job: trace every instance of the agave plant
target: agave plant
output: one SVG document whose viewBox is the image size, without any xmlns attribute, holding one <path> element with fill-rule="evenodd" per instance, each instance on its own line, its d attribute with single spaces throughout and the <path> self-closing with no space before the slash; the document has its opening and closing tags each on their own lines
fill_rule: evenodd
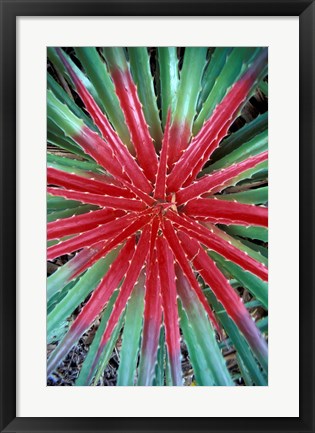
<svg viewBox="0 0 315 433">
<path fill-rule="evenodd" d="M 51 377 L 85 332 L 93 336 L 75 385 L 98 385 L 119 339 L 119 364 L 116 385 L 182 385 L 181 346 L 187 348 L 195 385 L 266 385 L 268 364 L 267 345 L 267 230 L 268 220 L 267 197 L 267 113 L 261 114 L 240 128 L 240 117 L 250 98 L 258 92 L 267 100 L 267 48 L 143 48 L 100 48 L 82 47 L 73 49 L 49 48 L 48 100 L 48 242 L 47 259 L 60 266 L 48 279 L 47 337 L 49 345 L 47 375 Z M 228 364 L 228 359 L 234 359 L 234 371 Z"/>
</svg>

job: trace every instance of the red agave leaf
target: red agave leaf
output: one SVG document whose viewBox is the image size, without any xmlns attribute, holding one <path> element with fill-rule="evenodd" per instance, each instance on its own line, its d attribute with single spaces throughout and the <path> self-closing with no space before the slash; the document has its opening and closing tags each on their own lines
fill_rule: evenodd
<svg viewBox="0 0 315 433">
<path fill-rule="evenodd" d="M 54 168 L 48 167 L 47 170 L 47 183 L 51 185 L 60 186 L 72 190 L 97 194 L 104 194 L 113 196 L 118 197 L 122 197 L 129 198 L 135 196 L 129 190 L 97 180 L 87 178 L 79 176 L 79 175 L 66 172 Z"/>
<path fill-rule="evenodd" d="M 202 291 L 188 261 L 183 248 L 180 242 L 177 237 L 174 229 L 170 221 L 165 220 L 163 227 L 163 232 L 173 252 L 178 263 L 183 271 L 189 282 L 192 288 L 195 292 L 206 311 L 215 329 L 220 333 L 222 332 L 213 312 L 210 307 L 205 296 Z"/>
<path fill-rule="evenodd" d="M 223 137 L 227 134 L 228 130 L 238 113 L 251 89 L 265 65 L 267 53 L 265 49 L 251 67 L 240 80 L 235 83 L 232 88 L 222 101 L 216 108 L 213 114 L 187 148 L 175 165 L 167 180 L 168 192 L 176 192 L 184 183 L 188 178 L 192 181 L 201 169 L 205 162 L 219 144 Z"/>
<path fill-rule="evenodd" d="M 119 217 L 121 217 L 126 213 L 121 210 L 114 210 L 110 208 L 105 209 L 97 210 L 83 214 L 79 215 L 72 216 L 72 217 L 54 221 L 47 224 L 47 240 L 58 239 L 68 235 L 85 232 L 100 225 L 114 220 Z"/>
<path fill-rule="evenodd" d="M 110 124 L 108 120 L 96 103 L 84 85 L 78 77 L 64 56 L 61 50 L 58 47 L 57 51 L 60 57 L 68 71 L 74 83 L 79 94 L 92 118 L 110 147 L 115 153 L 118 160 L 122 167 L 124 172 L 126 172 L 131 181 L 139 188 L 146 192 L 150 192 L 152 188 L 138 165 L 128 150 Z"/>
<path fill-rule="evenodd" d="M 256 226 L 268 227 L 268 208 L 260 206 L 251 205 L 234 202 L 227 202 L 222 200 L 206 198 L 201 198 L 197 199 L 193 199 L 186 204 L 182 210 L 186 215 L 198 218 L 200 217 L 215 223 L 244 225 L 249 226 L 251 225 Z"/>
<path fill-rule="evenodd" d="M 104 256 L 118 245 L 127 240 L 134 234 L 139 230 L 143 229 L 143 227 L 147 225 L 152 219 L 152 215 L 150 214 L 151 210 L 150 209 L 143 212 L 135 217 L 129 225 L 129 221 L 126 227 L 116 236 L 108 240 L 108 241 L 102 249 L 93 256 L 85 263 L 83 267 L 78 270 L 77 273 L 82 273 L 82 268 L 85 270 L 94 264 L 98 260 Z"/>
<path fill-rule="evenodd" d="M 154 198 L 165 200 L 166 183 L 167 163 L 167 159 L 169 142 L 169 138 L 171 113 L 169 109 L 167 117 L 164 134 L 162 144 L 159 163 L 154 194 Z"/>
<path fill-rule="evenodd" d="M 182 241 L 182 245 L 196 269 L 202 276 L 226 310 L 228 314 L 233 320 L 244 335 L 263 367 L 267 369 L 268 350 L 266 341 L 263 338 L 243 303 L 224 276 L 212 260 L 198 243 L 190 237 L 180 231 L 179 236 Z"/>
<path fill-rule="evenodd" d="M 150 246 L 146 267 L 145 298 L 143 329 L 141 351 L 139 369 L 138 380 L 137 384 L 141 386 L 148 386 L 152 385 L 158 349 L 160 330 L 162 323 L 162 309 L 160 289 L 160 282 L 158 268 L 157 255 L 155 245 L 156 238 L 159 227 L 159 220 L 156 216 L 152 223 Z"/>
<path fill-rule="evenodd" d="M 99 242 L 91 247 L 85 248 L 79 252 L 74 257 L 61 267 L 58 268 L 47 280 L 47 295 L 49 299 L 56 293 L 61 291 L 67 284 L 77 276 L 81 274 L 79 271 L 91 257 L 94 257 L 97 252 L 101 250 L 104 245 L 104 242 Z"/>
<path fill-rule="evenodd" d="M 145 119 L 141 104 L 138 97 L 137 90 L 128 67 L 124 54 L 121 48 L 104 48 L 106 58 L 121 106 L 125 116 L 126 123 L 130 132 L 131 138 L 136 150 L 138 160 L 146 176 L 151 182 L 155 182 L 157 170 L 157 158 L 154 146 L 153 141 L 150 135 L 148 126 Z"/>
<path fill-rule="evenodd" d="M 138 385 L 143 386 L 148 386 L 152 385 L 157 355 L 159 340 L 160 330 L 162 323 L 162 309 L 160 289 L 160 283 L 156 251 L 154 251 L 147 266 L 144 318 L 141 352 L 139 370 Z"/>
<path fill-rule="evenodd" d="M 215 251 L 227 259 L 237 264 L 246 270 L 252 273 L 265 281 L 268 281 L 268 270 L 263 264 L 258 262 L 250 257 L 244 252 L 240 250 L 196 222 L 184 216 L 175 213 L 170 210 L 168 213 L 168 218 L 177 224 L 178 226 L 183 228 L 183 231 L 199 241 L 210 249 Z"/>
<path fill-rule="evenodd" d="M 122 279 L 129 266 L 129 261 L 131 258 L 135 248 L 135 239 L 133 237 L 126 243 L 98 286 L 94 291 L 90 298 L 74 321 L 65 337 L 60 343 L 49 358 L 47 366 L 47 374 L 49 375 L 59 364 L 80 337 L 91 325 L 96 318 L 101 312 L 112 294 Z"/>
<path fill-rule="evenodd" d="M 253 168 L 260 163 L 268 159 L 268 151 L 267 151 L 249 158 L 244 161 L 232 165 L 226 168 L 209 175 L 204 176 L 204 177 L 176 193 L 176 201 L 178 205 L 185 203 L 194 198 L 206 193 L 211 194 L 213 189 L 216 189 L 216 192 L 222 190 L 226 182 L 236 177 L 248 169 Z M 217 188 L 221 186 L 221 188 Z"/>
<path fill-rule="evenodd" d="M 92 204 L 104 207 L 108 207 L 125 210 L 136 211 L 144 210 L 147 207 L 144 203 L 138 200 L 120 197 L 105 196 L 105 195 L 87 193 L 79 191 L 68 190 L 64 189 L 48 187 L 47 190 L 48 193 L 55 196 L 60 196 L 65 198 L 79 201 L 83 203 Z"/>
<path fill-rule="evenodd" d="M 182 385 L 182 381 L 180 355 L 180 340 L 179 325 L 176 288 L 174 264 L 174 257 L 165 239 L 161 236 L 157 240 L 157 249 L 159 268 L 161 287 L 162 303 L 164 315 L 166 342 L 170 362 L 172 382 L 174 386 L 178 386 Z"/>
<path fill-rule="evenodd" d="M 125 308 L 141 270 L 142 269 L 149 250 L 150 234 L 150 228 L 148 225 L 144 230 L 137 245 L 136 249 L 131 260 L 125 279 L 122 285 L 109 320 L 101 341 L 90 372 L 93 372 L 99 361 L 102 353 L 121 315 Z M 88 382 L 92 379 L 90 376 Z"/>
<path fill-rule="evenodd" d="M 109 222 L 95 228 L 87 231 L 81 234 L 70 239 L 64 241 L 52 246 L 47 249 L 47 255 L 48 259 L 52 259 L 59 256 L 72 252 L 84 247 L 90 246 L 100 241 L 108 239 L 120 233 L 127 226 L 138 217 L 136 214 L 127 214 L 125 216 Z"/>
</svg>

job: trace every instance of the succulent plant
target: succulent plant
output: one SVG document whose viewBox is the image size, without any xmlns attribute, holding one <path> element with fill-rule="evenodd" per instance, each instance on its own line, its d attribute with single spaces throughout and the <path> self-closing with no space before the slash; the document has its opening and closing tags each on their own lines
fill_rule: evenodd
<svg viewBox="0 0 315 433">
<path fill-rule="evenodd" d="M 260 386 L 267 384 L 268 372 L 267 336 L 268 280 L 267 261 L 268 224 L 267 147 L 267 112 L 240 126 L 240 117 L 250 98 L 259 91 L 267 101 L 267 48 L 143 48 L 103 48 L 81 47 L 73 49 L 48 48 L 48 155 L 47 159 L 48 203 L 48 261 L 62 265 L 47 279 L 47 339 L 50 346 L 47 364 L 48 376 L 52 377 L 67 355 L 85 333 L 94 328 L 93 337 L 75 383 L 79 385 L 98 384 L 116 345 L 120 340 L 117 385 L 182 385 L 181 346 L 185 345 L 192 368 L 193 384 L 231 386 L 239 383 Z M 229 368 L 227 353 L 235 360 L 235 370 Z M 258 310 L 262 312 L 258 321 L 254 313 Z"/>
</svg>

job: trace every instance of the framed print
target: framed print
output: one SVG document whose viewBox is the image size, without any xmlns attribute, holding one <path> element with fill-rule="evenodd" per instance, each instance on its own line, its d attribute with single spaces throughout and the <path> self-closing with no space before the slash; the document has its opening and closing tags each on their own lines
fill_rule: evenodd
<svg viewBox="0 0 315 433">
<path fill-rule="evenodd" d="M 1 310 L 1 431 L 191 431 L 314 431 L 313 411 L 314 401 L 313 251 L 314 39 L 314 5 L 312 1 L 176 2 L 100 2 L 1 2 L 1 105 Z"/>
</svg>

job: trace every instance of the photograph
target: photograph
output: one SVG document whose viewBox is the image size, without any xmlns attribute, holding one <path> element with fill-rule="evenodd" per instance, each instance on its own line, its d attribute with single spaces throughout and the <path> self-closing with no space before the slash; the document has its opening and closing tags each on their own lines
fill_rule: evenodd
<svg viewBox="0 0 315 433">
<path fill-rule="evenodd" d="M 109 47 L 78 46 L 56 47 L 48 46 L 47 51 L 47 327 L 47 386 L 268 386 L 268 48 L 263 46 Z"/>
<path fill-rule="evenodd" d="M 167 0 L 144 1 L 106 0 L 20 1 L 0 0 L 0 125 L 0 298 L 1 315 L 0 386 L 0 432 L 85 433 L 168 433 L 177 432 L 238 433 L 315 433 L 314 261 L 315 135 L 315 0 Z"/>
</svg>

